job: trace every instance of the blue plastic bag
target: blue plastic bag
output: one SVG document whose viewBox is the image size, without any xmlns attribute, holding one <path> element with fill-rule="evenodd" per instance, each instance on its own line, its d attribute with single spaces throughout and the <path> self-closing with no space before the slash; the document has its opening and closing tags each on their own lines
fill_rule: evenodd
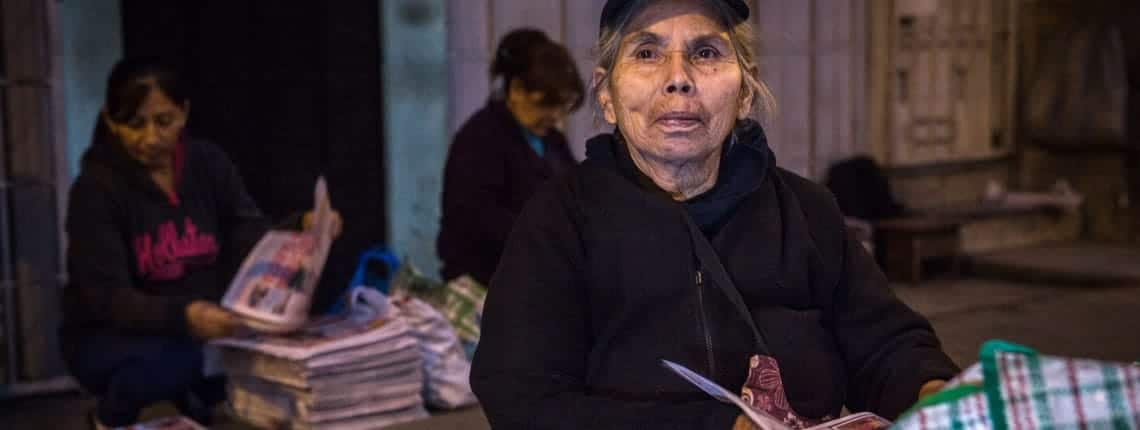
<svg viewBox="0 0 1140 430">
<path fill-rule="evenodd" d="M 400 264 L 398 257 L 384 246 L 377 246 L 368 249 L 361 254 L 353 277 L 348 286 L 348 290 L 361 286 L 375 289 L 384 294 L 389 294 L 389 284 L 399 268 Z M 337 313 L 346 308 L 345 297 L 341 296 L 330 309 L 329 313 Z"/>
</svg>

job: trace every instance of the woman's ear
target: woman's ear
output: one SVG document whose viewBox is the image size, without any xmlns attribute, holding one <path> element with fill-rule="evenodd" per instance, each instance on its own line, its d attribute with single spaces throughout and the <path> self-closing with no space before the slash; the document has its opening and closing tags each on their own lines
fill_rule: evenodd
<svg viewBox="0 0 1140 430">
<path fill-rule="evenodd" d="M 616 124 L 617 120 L 616 116 L 616 112 L 613 105 L 613 97 L 608 80 L 607 71 L 603 68 L 599 67 L 594 70 L 592 81 L 592 86 L 595 90 L 596 100 L 602 111 L 603 116 L 606 122 L 610 124 Z"/>
<path fill-rule="evenodd" d="M 758 95 L 755 87 L 749 84 L 746 80 L 742 86 L 742 91 L 743 93 L 739 99 L 738 114 L 738 119 L 742 120 L 748 118 L 752 113 L 755 99 Z M 757 72 L 757 68 L 754 66 L 745 71 L 746 76 L 758 76 Z"/>
<path fill-rule="evenodd" d="M 100 109 L 99 114 L 100 121 L 102 121 L 108 130 L 112 131 L 113 133 L 117 133 L 118 124 L 117 124 L 112 120 L 104 107 Z"/>
<path fill-rule="evenodd" d="M 744 81 L 741 87 L 742 94 L 740 96 L 740 105 L 736 107 L 736 119 L 742 120 L 752 115 L 752 106 L 755 106 L 756 98 L 758 95 L 755 87 L 749 84 L 747 76 L 759 76 L 759 68 L 753 65 L 744 70 Z M 758 81 L 760 78 L 753 78 Z"/>
<path fill-rule="evenodd" d="M 519 79 L 515 78 L 510 80 L 506 85 L 506 94 L 504 95 L 507 100 L 518 100 L 525 95 L 525 90 L 522 83 Z"/>
</svg>

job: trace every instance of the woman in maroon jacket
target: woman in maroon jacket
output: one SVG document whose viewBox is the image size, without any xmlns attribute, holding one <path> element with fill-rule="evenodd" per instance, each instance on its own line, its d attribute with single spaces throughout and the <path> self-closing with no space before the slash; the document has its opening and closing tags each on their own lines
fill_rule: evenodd
<svg viewBox="0 0 1140 430">
<path fill-rule="evenodd" d="M 564 47 L 550 40 L 540 30 L 520 29 L 507 34 L 499 43 L 491 69 L 491 78 L 501 84 L 484 107 L 467 120 L 456 135 L 450 148 L 444 174 L 441 229 L 437 244 L 438 253 L 444 263 L 443 276 L 448 280 L 467 274 L 486 286 L 498 263 L 498 259 L 515 218 L 538 185 L 574 164 L 565 136 L 556 128 L 568 115 L 582 104 L 584 87 L 572 58 Z"/>
<path fill-rule="evenodd" d="M 208 405 L 224 399 L 224 382 L 203 378 L 202 341 L 228 335 L 242 324 L 237 317 L 215 304 L 221 298 L 238 262 L 270 226 L 246 191 L 237 170 L 221 150 L 207 142 L 186 138 L 182 132 L 191 105 L 174 72 L 153 58 L 124 59 L 114 67 L 108 80 L 106 101 L 97 121 L 93 142 L 83 157 L 81 172 L 70 192 L 67 222 L 69 284 L 64 292 L 64 322 L 60 333 L 64 359 L 79 384 L 98 398 L 94 426 L 120 427 L 135 422 L 141 408 L 158 401 L 170 400 L 195 419 L 208 421 Z M 288 224 L 300 228 L 310 217 L 298 217 Z"/>
</svg>

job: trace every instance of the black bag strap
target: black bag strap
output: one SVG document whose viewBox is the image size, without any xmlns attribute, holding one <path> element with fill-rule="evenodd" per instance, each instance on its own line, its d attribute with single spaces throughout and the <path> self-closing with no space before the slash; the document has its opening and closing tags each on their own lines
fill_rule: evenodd
<svg viewBox="0 0 1140 430">
<path fill-rule="evenodd" d="M 757 353 L 764 355 L 771 355 L 765 337 L 754 321 L 753 317 L 742 296 L 731 279 L 710 242 L 688 214 L 682 208 L 682 215 L 686 222 L 697 258 L 701 265 L 712 277 L 712 282 L 724 293 L 740 315 L 746 322 L 753 333 L 757 348 Z"/>
</svg>

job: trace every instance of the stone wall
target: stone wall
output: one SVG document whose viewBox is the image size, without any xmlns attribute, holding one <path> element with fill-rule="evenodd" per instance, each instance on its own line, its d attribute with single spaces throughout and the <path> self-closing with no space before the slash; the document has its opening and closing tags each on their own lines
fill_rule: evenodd
<svg viewBox="0 0 1140 430">
<path fill-rule="evenodd" d="M 1051 151 L 1035 147 L 1022 148 L 1019 168 L 1021 182 L 1030 188 L 1045 188 L 1061 178 L 1068 181 L 1074 189 L 1085 196 L 1084 213 L 1085 219 L 1081 230 L 1084 238 L 1098 241 L 1119 242 L 1133 241 L 1140 243 L 1140 224 L 1137 220 L 1140 216 L 1135 200 L 1129 196 L 1128 181 L 1127 154 L 1116 151 L 1090 152 L 1077 152 Z"/>
</svg>

